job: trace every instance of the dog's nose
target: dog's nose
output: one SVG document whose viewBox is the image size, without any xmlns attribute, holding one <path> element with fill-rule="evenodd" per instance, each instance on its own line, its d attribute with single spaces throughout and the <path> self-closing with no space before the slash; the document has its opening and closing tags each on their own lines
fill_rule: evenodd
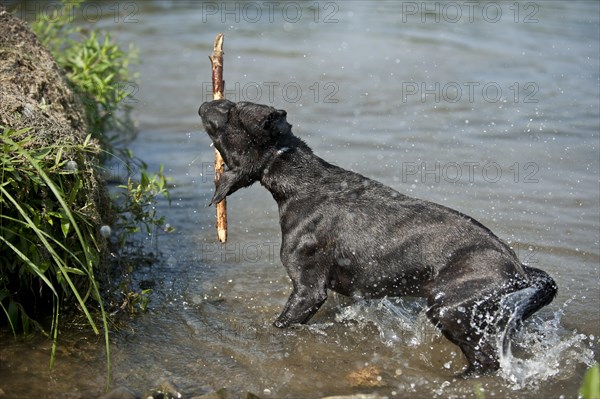
<svg viewBox="0 0 600 399">
<path fill-rule="evenodd" d="M 203 103 L 200 107 L 198 112 L 201 117 L 204 118 L 213 110 L 221 114 L 226 114 L 231 108 L 235 106 L 236 103 L 226 99 L 221 99 L 219 100 L 215 100 Z"/>
<path fill-rule="evenodd" d="M 230 109 L 235 106 L 235 103 L 225 99 L 221 99 L 203 103 L 200 107 L 199 114 L 206 129 L 209 134 L 213 133 L 227 124 L 229 116 L 228 117 Z"/>
</svg>

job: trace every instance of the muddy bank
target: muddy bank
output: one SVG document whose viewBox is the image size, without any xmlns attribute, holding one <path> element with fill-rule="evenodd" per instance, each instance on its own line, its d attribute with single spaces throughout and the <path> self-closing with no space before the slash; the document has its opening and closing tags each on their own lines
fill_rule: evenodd
<svg viewBox="0 0 600 399">
<path fill-rule="evenodd" d="M 88 130 L 82 106 L 69 86 L 64 75 L 47 49 L 42 46 L 35 35 L 29 28 L 27 23 L 15 17 L 0 6 L 0 72 L 0 122 L 6 127 L 19 129 L 32 126 L 40 142 L 48 143 L 68 137 L 83 140 Z"/>
<path fill-rule="evenodd" d="M 4 129 L 20 130 L 30 128 L 28 134 L 34 139 L 27 145 L 38 148 L 53 145 L 82 144 L 89 133 L 83 105 L 69 85 L 63 72 L 56 63 L 49 51 L 43 47 L 26 22 L 16 18 L 0 5 L 0 126 Z M 101 149 L 95 144 L 96 153 L 86 153 L 83 160 L 83 165 L 78 165 L 80 171 L 85 174 L 84 187 L 86 202 L 91 205 L 86 208 L 86 215 L 91 222 L 98 226 L 110 220 L 110 203 L 105 184 L 98 174 L 98 153 Z"/>
</svg>

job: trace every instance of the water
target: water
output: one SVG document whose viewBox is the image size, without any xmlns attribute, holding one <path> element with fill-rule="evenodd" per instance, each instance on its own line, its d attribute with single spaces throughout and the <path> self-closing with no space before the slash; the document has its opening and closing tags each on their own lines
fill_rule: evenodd
<svg viewBox="0 0 600 399">
<path fill-rule="evenodd" d="M 471 11 L 462 3 L 428 3 L 425 10 L 421 2 L 282 2 L 275 8 L 259 2 L 208 3 L 147 1 L 103 4 L 97 25 L 110 30 L 120 42 L 136 44 L 141 57 L 139 85 L 131 86 L 140 133 L 131 148 L 155 170 L 161 162 L 173 180 L 173 206 L 159 205 L 176 232 L 158 237 L 163 256 L 156 266 L 141 266 L 134 278 L 156 282 L 148 311 L 111 336 L 113 383 L 142 391 L 165 379 L 187 393 L 198 394 L 222 387 L 277 398 L 319 397 L 336 394 L 373 393 L 390 397 L 476 397 L 480 388 L 487 397 L 575 397 L 585 369 L 599 358 L 600 315 L 599 244 L 599 4 L 595 2 L 478 2 Z M 532 317 L 515 339 L 498 375 L 466 380 L 453 377 L 466 365 L 459 350 L 442 337 L 424 317 L 422 301 L 411 299 L 357 302 L 333 294 L 309 325 L 280 331 L 270 327 L 290 293 L 290 283 L 279 260 L 280 235 L 276 204 L 260 186 L 239 191 L 228 199 L 229 240 L 224 248 L 217 244 L 213 208 L 206 208 L 212 195 L 212 149 L 196 113 L 201 102 L 210 98 L 209 55 L 216 32 L 225 32 L 225 75 L 228 99 L 260 102 L 286 109 L 294 131 L 325 159 L 381 181 L 405 193 L 441 203 L 472 215 L 512 245 L 523 261 L 548 271 L 560 286 L 556 301 Z M 3 339 L 0 348 L 0 386 L 9 397 L 93 397 L 103 390 L 105 365 L 101 339 L 65 330 L 54 371 L 46 370 L 50 344 L 44 338 Z M 349 376 L 371 366 L 378 376 L 360 384 Z"/>
</svg>

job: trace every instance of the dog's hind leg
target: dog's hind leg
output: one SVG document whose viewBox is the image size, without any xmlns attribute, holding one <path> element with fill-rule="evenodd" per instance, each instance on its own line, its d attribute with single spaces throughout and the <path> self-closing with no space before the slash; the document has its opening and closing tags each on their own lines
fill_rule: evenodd
<svg viewBox="0 0 600 399">
<path fill-rule="evenodd" d="M 444 336 L 452 342 L 460 347 L 468 363 L 468 367 L 465 374 L 483 374 L 495 371 L 499 368 L 499 361 L 496 340 L 494 335 L 496 322 L 495 311 L 497 304 L 494 292 L 474 291 L 467 286 L 461 289 L 439 290 L 428 299 L 427 315 L 434 324 L 439 327 Z"/>
<path fill-rule="evenodd" d="M 483 374 L 495 371 L 500 367 L 499 358 L 500 351 L 506 352 L 513 334 L 530 315 L 552 301 L 557 290 L 554 280 L 544 272 L 538 269 L 523 266 L 526 275 L 516 274 L 511 277 L 495 275 L 481 275 L 481 273 L 464 273 L 457 278 L 449 279 L 441 274 L 434 283 L 428 301 L 427 315 L 449 340 L 460 347 L 468 362 L 468 367 L 465 374 Z M 464 270 L 478 270 L 458 265 Z"/>
<path fill-rule="evenodd" d="M 460 347 L 468 362 L 467 374 L 482 374 L 495 371 L 500 368 L 499 359 L 498 333 L 504 330 L 512 315 L 502 310 L 501 301 L 506 294 L 528 287 L 530 283 L 526 275 L 511 262 L 498 257 L 496 252 L 483 250 L 467 254 L 454 263 L 442 268 L 432 282 L 429 290 L 427 315 L 434 324 L 440 328 L 444 336 Z"/>
</svg>

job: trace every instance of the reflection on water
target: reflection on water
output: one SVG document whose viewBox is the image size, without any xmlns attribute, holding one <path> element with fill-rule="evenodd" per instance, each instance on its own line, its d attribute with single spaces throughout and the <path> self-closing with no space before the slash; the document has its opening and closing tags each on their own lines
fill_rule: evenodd
<svg viewBox="0 0 600 399">
<path fill-rule="evenodd" d="M 373 392 L 392 397 L 476 397 L 475 385 L 488 397 L 574 397 L 585 368 L 598 358 L 597 345 L 600 334 L 599 239 L 599 6 L 597 2 L 297 2 L 281 2 L 277 5 L 255 2 L 146 1 L 121 3 L 117 19 L 113 2 L 98 3 L 105 12 L 97 24 L 111 31 L 121 41 L 135 43 L 141 51 L 140 81 L 133 96 L 140 133 L 132 149 L 152 166 L 162 163 L 174 181 L 173 206 L 160 205 L 175 233 L 159 238 L 164 258 L 151 268 L 142 267 L 135 278 L 157 282 L 148 313 L 134 320 L 128 330 L 113 334 L 113 383 L 142 391 L 160 380 L 169 380 L 185 392 L 197 394 L 226 386 L 234 391 L 249 390 L 266 397 L 290 398 Z M 201 102 L 210 98 L 209 55 L 215 32 L 225 32 L 225 75 L 228 99 L 267 103 L 287 110 L 295 131 L 324 159 L 379 180 L 407 194 L 443 203 L 475 217 L 513 245 L 523 261 L 546 270 L 557 280 L 560 292 L 553 304 L 539 312 L 516 339 L 502 373 L 474 381 L 453 378 L 465 364 L 460 351 L 437 333 L 422 314 L 422 303 L 412 299 L 357 302 L 334 295 L 308 325 L 281 331 L 271 327 L 291 288 L 278 256 L 280 237 L 276 204 L 259 185 L 236 193 L 229 200 L 229 241 L 225 247 L 215 244 L 214 209 L 206 207 L 212 194 L 212 149 L 196 113 Z M 59 355 L 55 371 L 46 371 L 47 342 L 3 339 L 0 349 L 0 387 L 11 397 L 49 396 L 68 391 L 67 397 L 88 397 L 102 390 L 104 365 L 101 340 L 72 337 L 65 331 L 64 353 Z M 360 387 L 348 375 L 374 365 L 380 378 Z"/>
</svg>

